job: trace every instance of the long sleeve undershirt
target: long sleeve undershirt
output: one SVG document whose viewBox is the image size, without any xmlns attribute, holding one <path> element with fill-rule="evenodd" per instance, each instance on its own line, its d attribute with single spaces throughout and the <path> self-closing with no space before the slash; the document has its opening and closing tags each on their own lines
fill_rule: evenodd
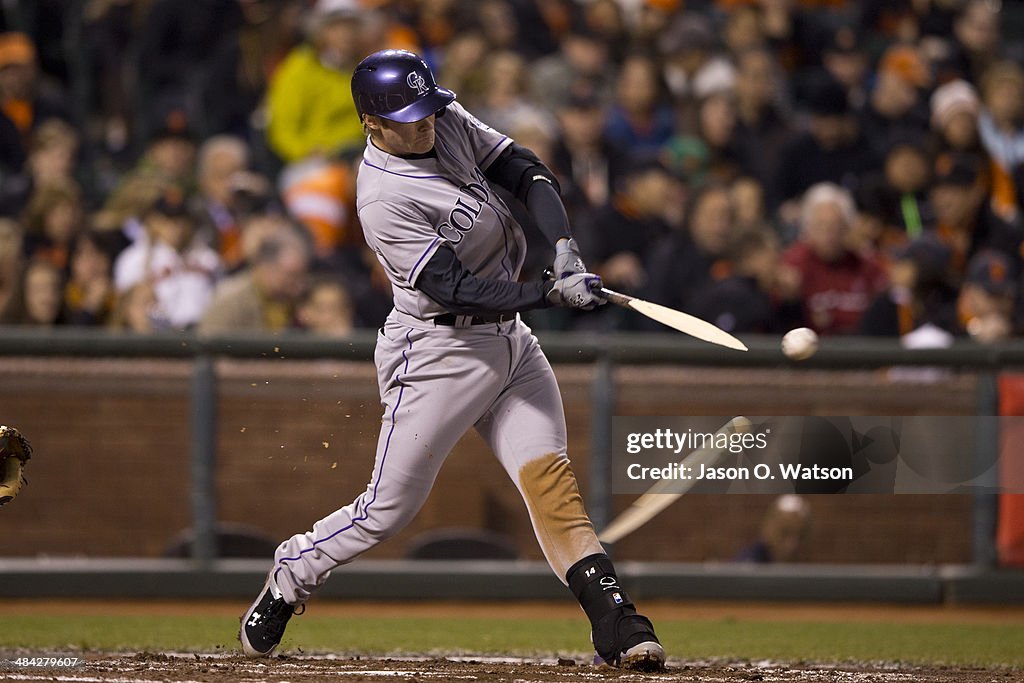
<svg viewBox="0 0 1024 683">
<path fill-rule="evenodd" d="M 467 270 L 450 247 L 442 247 L 437 250 L 424 266 L 415 286 L 436 302 L 453 313 L 461 315 L 475 315 L 522 311 L 551 306 L 546 297 L 552 286 L 551 282 L 521 283 L 511 281 L 477 277 Z M 552 246 L 561 239 L 571 237 L 568 218 L 558 192 L 551 183 L 543 181 L 529 183 L 524 204 Z M 487 177 L 514 193 L 519 191 L 523 172 L 521 157 L 514 152 L 498 157 L 486 171 Z"/>
</svg>

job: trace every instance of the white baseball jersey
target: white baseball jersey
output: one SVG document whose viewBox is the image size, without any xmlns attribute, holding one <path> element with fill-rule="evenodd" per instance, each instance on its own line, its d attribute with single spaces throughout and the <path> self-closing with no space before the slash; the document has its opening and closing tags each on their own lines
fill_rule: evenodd
<svg viewBox="0 0 1024 683">
<path fill-rule="evenodd" d="M 484 176 L 484 171 L 513 140 L 479 122 L 458 103 L 452 103 L 435 124 L 435 156 L 424 158 L 402 158 L 384 152 L 368 141 L 357 179 L 357 209 L 367 243 L 374 249 L 393 285 L 396 311 L 424 320 L 448 312 L 416 288 L 415 284 L 424 266 L 442 244 L 449 244 L 468 271 L 482 278 L 517 280 L 525 257 L 526 242 L 524 233 L 502 200 L 493 193 Z"/>
</svg>

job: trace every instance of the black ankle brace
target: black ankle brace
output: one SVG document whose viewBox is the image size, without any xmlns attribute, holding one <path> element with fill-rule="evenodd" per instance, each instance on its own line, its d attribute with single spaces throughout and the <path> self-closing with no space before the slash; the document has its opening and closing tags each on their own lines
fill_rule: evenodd
<svg viewBox="0 0 1024 683">
<path fill-rule="evenodd" d="M 650 620 L 637 613 L 631 599 L 619 584 L 612 561 L 605 554 L 594 554 L 575 563 L 568 571 L 566 577 L 570 588 L 580 603 L 591 623 L 593 644 L 598 654 L 609 664 L 618 665 L 621 652 L 641 642 L 657 641 Z"/>
</svg>

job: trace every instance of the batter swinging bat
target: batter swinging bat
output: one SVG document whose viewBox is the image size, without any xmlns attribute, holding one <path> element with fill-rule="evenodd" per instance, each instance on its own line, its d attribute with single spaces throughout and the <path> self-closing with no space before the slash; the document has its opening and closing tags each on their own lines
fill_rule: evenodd
<svg viewBox="0 0 1024 683">
<path fill-rule="evenodd" d="M 747 351 L 745 344 L 735 337 L 712 324 L 689 314 L 602 287 L 594 291 L 611 303 L 634 310 L 650 318 L 671 328 L 702 340 L 739 351 Z M 554 272 L 547 268 L 544 273 L 545 279 L 554 279 Z"/>
<path fill-rule="evenodd" d="M 696 483 L 696 479 L 680 480 L 671 480 L 663 479 L 658 481 L 609 524 L 599 535 L 599 541 L 608 544 L 615 543 L 645 524 L 687 492 Z M 693 469 L 702 464 L 712 468 L 724 452 L 724 448 L 706 447 L 688 454 L 679 464 Z M 724 425 L 716 434 L 714 441 L 718 441 L 718 435 L 748 432 L 753 424 L 747 417 L 737 416 Z"/>
</svg>

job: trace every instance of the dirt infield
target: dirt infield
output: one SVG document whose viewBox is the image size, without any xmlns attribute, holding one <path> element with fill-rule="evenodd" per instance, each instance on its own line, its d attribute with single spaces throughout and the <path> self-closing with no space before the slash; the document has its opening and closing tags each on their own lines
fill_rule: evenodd
<svg viewBox="0 0 1024 683">
<path fill-rule="evenodd" d="M 796 666 L 767 662 L 685 662 L 671 660 L 664 674 L 644 674 L 622 671 L 569 659 L 550 660 L 507 658 L 433 658 L 421 657 L 374 659 L 325 656 L 291 656 L 255 661 L 234 655 L 160 654 L 142 653 L 130 655 L 87 654 L 85 663 L 73 668 L 13 667 L 0 670 L 0 680 L 25 681 L 57 681 L 69 683 L 220 683 L 226 681 L 245 683 L 317 683 L 329 681 L 354 682 L 401 681 L 411 683 L 424 683 L 428 681 L 471 681 L 521 683 L 540 683 L 574 681 L 655 681 L 729 683 L 736 681 L 861 683 L 918 682 L 982 683 L 1021 681 L 1020 670 L 909 667 L 903 668 L 850 665 L 839 666 L 808 664 Z"/>
<path fill-rule="evenodd" d="M 985 668 L 881 663 L 874 661 L 764 661 L 745 659 L 671 657 L 666 673 L 641 675 L 592 665 L 592 654 L 522 657 L 405 655 L 390 657 L 303 651 L 299 643 L 293 643 L 285 656 L 252 661 L 220 646 L 199 652 L 146 652 L 72 651 L 68 656 L 81 658 L 75 667 L 55 668 L 29 661 L 15 662 L 20 657 L 40 657 L 39 652 L 0 650 L 0 681 L 61 681 L 67 683 L 215 683 L 230 682 L 250 683 L 391 682 L 471 681 L 520 683 L 566 681 L 644 681 L 717 682 L 752 681 L 856 683 L 925 682 L 996 683 L 1024 681 L 1024 669 L 997 666 Z M 655 620 L 689 619 L 699 623 L 706 620 L 825 623 L 840 618 L 847 622 L 923 624 L 949 623 L 1015 627 L 1024 622 L 1022 608 L 929 606 L 700 603 L 648 602 L 644 607 Z M 508 618 L 575 618 L 584 624 L 576 604 L 536 602 L 490 604 L 453 602 L 398 603 L 325 601 L 311 603 L 310 613 L 352 621 L 362 617 L 491 617 L 499 613 Z M 1 609 L 5 618 L 44 614 L 70 618 L 99 611 L 108 616 L 185 616 L 199 613 L 235 621 L 242 607 L 235 601 L 171 601 L 7 600 Z"/>
</svg>

